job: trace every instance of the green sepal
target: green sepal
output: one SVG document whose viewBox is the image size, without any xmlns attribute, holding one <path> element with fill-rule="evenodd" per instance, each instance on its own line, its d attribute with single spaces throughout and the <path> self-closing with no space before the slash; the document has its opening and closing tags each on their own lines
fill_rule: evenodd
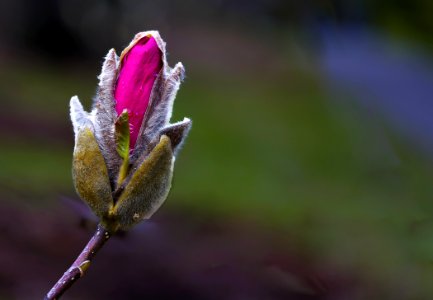
<svg viewBox="0 0 433 300">
<path fill-rule="evenodd" d="M 113 206 L 112 192 L 108 175 L 106 164 L 93 133 L 89 128 L 83 128 L 77 133 L 76 143 L 73 155 L 73 161 L 72 172 L 75 188 L 80 197 L 84 200 L 96 215 L 100 218 L 107 217 Z"/>
<path fill-rule="evenodd" d="M 144 161 L 137 169 L 132 176 L 125 189 L 115 204 L 112 215 L 118 223 L 121 229 L 127 229 L 145 219 L 149 218 L 160 206 L 166 198 L 171 186 L 172 172 L 174 159 L 170 140 L 166 135 L 162 135 L 159 142 Z"/>
<path fill-rule="evenodd" d="M 116 121 L 115 124 L 115 139 L 117 147 L 116 149 L 120 157 L 125 160 L 129 158 L 130 142 L 129 116 L 127 110 L 124 110 L 120 115 Z"/>
</svg>

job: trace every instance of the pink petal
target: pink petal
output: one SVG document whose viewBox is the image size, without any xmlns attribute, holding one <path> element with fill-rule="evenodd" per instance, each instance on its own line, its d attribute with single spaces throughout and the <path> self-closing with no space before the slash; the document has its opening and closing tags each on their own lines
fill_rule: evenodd
<svg viewBox="0 0 433 300">
<path fill-rule="evenodd" d="M 143 120 L 144 115 L 148 106 L 152 89 L 155 81 L 162 67 L 162 53 L 153 37 L 145 36 L 134 45 L 124 56 L 121 62 L 121 67 L 114 93 L 116 101 L 116 110 L 119 116 L 126 108 L 129 114 L 130 129 L 131 133 L 130 138 L 130 148 L 133 149 Z"/>
</svg>

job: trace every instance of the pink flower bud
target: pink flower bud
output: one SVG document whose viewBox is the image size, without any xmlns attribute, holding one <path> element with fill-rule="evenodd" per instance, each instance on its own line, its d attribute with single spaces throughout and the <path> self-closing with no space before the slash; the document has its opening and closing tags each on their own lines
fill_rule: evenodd
<svg viewBox="0 0 433 300">
<path fill-rule="evenodd" d="M 139 32 L 118 58 L 114 49 L 110 50 L 105 58 L 99 78 L 98 89 L 95 97 L 92 112 L 86 112 L 76 96 L 72 97 L 70 104 L 72 122 L 74 127 L 75 139 L 73 171 L 75 187 L 80 195 L 100 218 L 104 227 L 114 232 L 119 228 L 125 230 L 142 220 L 150 217 L 164 202 L 170 189 L 174 162 L 177 154 L 191 127 L 191 120 L 187 118 L 180 122 L 170 123 L 174 100 L 184 74 L 184 66 L 179 62 L 171 69 L 166 60 L 165 43 L 157 31 Z M 129 115 L 121 114 L 126 110 Z"/>
<path fill-rule="evenodd" d="M 114 93 L 114 97 L 116 100 L 115 108 L 119 116 L 126 108 L 129 114 L 130 134 L 130 150 L 134 149 L 135 144 L 141 127 L 146 110 L 149 104 L 150 95 L 155 81 L 163 66 L 162 53 L 155 39 L 150 35 L 146 35 L 139 40 L 130 48 L 125 50 L 121 57 L 120 69 Z"/>
</svg>

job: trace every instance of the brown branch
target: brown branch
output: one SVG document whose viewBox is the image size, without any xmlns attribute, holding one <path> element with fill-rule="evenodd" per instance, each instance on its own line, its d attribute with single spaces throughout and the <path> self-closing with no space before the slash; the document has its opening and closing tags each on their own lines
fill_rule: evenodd
<svg viewBox="0 0 433 300">
<path fill-rule="evenodd" d="M 83 277 L 86 271 L 90 265 L 91 260 L 102 247 L 105 243 L 111 236 L 109 232 L 99 224 L 96 231 L 90 240 L 74 262 L 68 270 L 62 276 L 48 293 L 44 299 L 47 300 L 52 300 L 59 299 L 61 295 L 73 285 L 79 278 Z"/>
</svg>

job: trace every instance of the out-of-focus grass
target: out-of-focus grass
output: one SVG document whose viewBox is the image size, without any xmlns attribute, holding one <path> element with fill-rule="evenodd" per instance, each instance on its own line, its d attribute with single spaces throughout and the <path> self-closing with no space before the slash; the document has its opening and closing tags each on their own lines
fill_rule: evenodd
<svg viewBox="0 0 433 300">
<path fill-rule="evenodd" d="M 340 102 L 332 100 L 315 72 L 299 70 L 294 73 L 262 78 L 255 76 L 243 77 L 191 72 L 179 93 L 175 106 L 174 122 L 187 116 L 193 119 L 193 128 L 184 149 L 178 157 L 172 193 L 163 209 L 191 208 L 191 213 L 220 214 L 222 223 L 226 217 L 248 219 L 279 230 L 287 230 L 318 262 L 329 263 L 345 269 L 354 269 L 384 287 L 388 287 L 391 295 L 405 293 L 414 298 L 433 294 L 432 280 L 433 238 L 432 204 L 433 194 L 431 164 L 415 150 L 384 132 L 379 119 L 371 116 L 351 102 Z M 59 193 L 73 193 L 70 172 L 71 148 L 65 146 L 72 137 L 72 130 L 63 142 L 41 141 L 18 135 L 11 136 L 6 128 L 1 128 L 0 171 L 1 188 L 6 194 L 21 191 L 27 195 L 37 194 L 32 205 L 38 205 L 39 198 L 45 195 L 51 199 Z M 33 118 L 47 118 L 55 127 L 68 125 L 68 101 L 71 95 L 79 94 L 87 104 L 97 82 L 92 71 L 68 73 L 61 69 L 35 69 L 11 64 L 0 71 L 0 90 L 10 114 Z"/>
<path fill-rule="evenodd" d="M 187 204 L 196 209 L 211 210 L 219 209 L 234 217 L 248 217 L 258 219 L 266 225 L 287 228 L 306 244 L 306 249 L 321 258 L 325 257 L 343 268 L 354 267 L 367 278 L 375 278 L 380 284 L 396 293 L 423 294 L 425 289 L 432 291 L 427 281 L 433 279 L 431 266 L 433 233 L 431 218 L 433 194 L 431 164 L 414 149 L 383 129 L 380 119 L 371 116 L 352 102 L 340 103 L 331 100 L 315 75 L 301 73 L 288 80 L 267 81 L 226 78 L 189 79 L 178 97 L 176 117 L 188 113 L 194 119 L 194 126 L 185 150 L 179 158 L 172 197 L 181 205 Z M 173 201 L 168 206 L 177 204 Z"/>
<path fill-rule="evenodd" d="M 71 155 L 65 147 L 31 144 L 20 141 L 6 141 L 2 140 L 0 151 L 0 162 L 2 166 L 0 173 L 0 179 L 3 188 L 12 189 L 20 194 L 29 195 L 40 195 L 44 196 L 64 192 L 71 189 L 71 174 L 70 169 Z M 45 205 L 50 204 L 43 198 L 35 197 L 31 203 L 35 205 L 39 201 Z"/>
</svg>

